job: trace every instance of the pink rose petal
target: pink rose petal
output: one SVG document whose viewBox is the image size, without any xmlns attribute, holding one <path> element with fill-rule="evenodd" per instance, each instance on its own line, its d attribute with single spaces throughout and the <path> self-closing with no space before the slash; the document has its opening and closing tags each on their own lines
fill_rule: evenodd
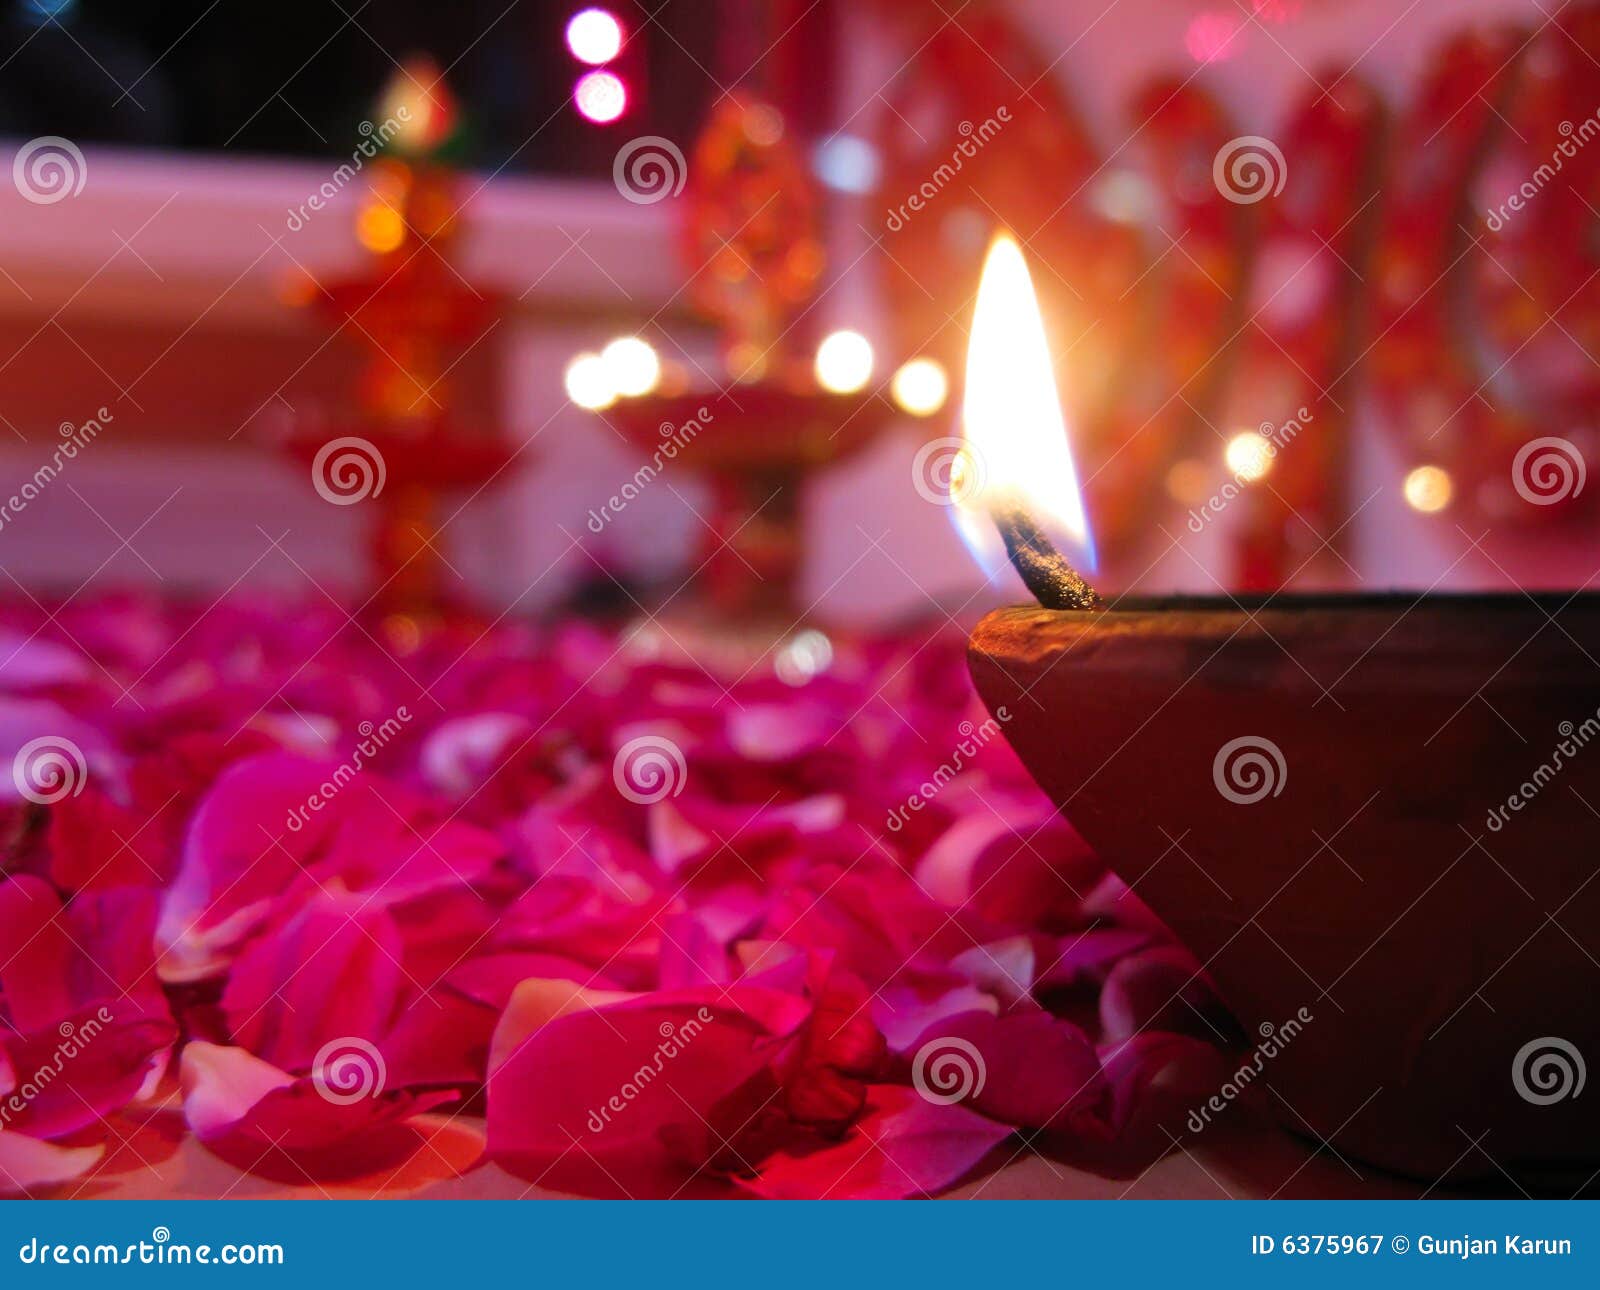
<svg viewBox="0 0 1600 1290">
<path fill-rule="evenodd" d="M 335 1086 L 332 1096 L 311 1077 L 296 1078 L 241 1049 L 192 1041 L 184 1050 L 180 1073 L 186 1123 L 206 1146 L 248 1160 L 250 1152 L 281 1151 L 292 1155 L 321 1152 L 336 1146 L 346 1146 L 455 1098 L 453 1093 L 415 1095 L 386 1091 L 376 1079 L 344 1091 Z"/>
<path fill-rule="evenodd" d="M 1218 1091 L 1229 1073 L 1225 1057 L 1215 1046 L 1189 1036 L 1157 1031 L 1146 1031 L 1126 1041 L 1100 1047 L 1103 1068 L 1112 1093 L 1108 1116 L 1101 1129 L 1099 1145 L 1087 1139 L 1082 1145 L 1090 1149 L 1088 1159 L 1100 1167 L 1133 1174 L 1166 1153 L 1184 1133 L 1188 1115 Z M 1087 1130 L 1087 1120 L 1077 1127 Z"/>
<path fill-rule="evenodd" d="M 236 1043 L 287 1071 L 307 1071 L 324 1043 L 354 1036 L 374 1043 L 386 1030 L 397 1005 L 402 981 L 400 936 L 388 912 L 351 893 L 332 892 L 314 898 L 282 925 L 263 934 L 238 955 L 221 1004 Z"/>
<path fill-rule="evenodd" d="M 225 970 L 239 944 L 269 916 L 275 899 L 324 843 L 335 822 L 329 812 L 313 813 L 296 829 L 287 822 L 300 816 L 332 767 L 285 754 L 266 754 L 236 763 L 221 774 L 194 814 L 178 871 L 164 898 L 157 933 L 162 979 L 177 982 L 203 979 Z"/>
<path fill-rule="evenodd" d="M 0 986 L 13 1027 L 23 1031 L 44 1027 L 70 1013 L 74 1002 L 68 985 L 70 963 L 75 952 L 67 936 L 61 903 L 53 889 L 41 879 L 24 875 L 0 879 Z"/>
<path fill-rule="evenodd" d="M 924 1034 L 945 1018 L 974 1011 L 998 1014 L 999 1004 L 994 996 L 971 985 L 961 985 L 926 999 L 921 993 L 908 987 L 890 987 L 882 990 L 874 997 L 871 1007 L 874 1020 L 887 1041 L 890 1050 L 898 1055 L 916 1047 Z"/>
<path fill-rule="evenodd" d="M 0 1032 L 0 1044 L 16 1085 L 4 1104 L 7 1110 L 6 1126 L 40 1139 L 57 1139 L 88 1127 L 138 1098 L 164 1070 L 177 1033 L 170 1022 L 131 1015 L 120 1019 L 108 1005 L 95 1005 L 41 1030 L 20 1034 Z"/>
<path fill-rule="evenodd" d="M 811 1011 L 793 995 L 747 986 L 618 997 L 584 990 L 566 982 L 525 982 L 514 994 L 495 1037 L 488 1091 L 489 1152 L 508 1168 L 534 1181 L 593 1194 L 670 1195 L 724 1144 L 721 1133 L 736 1132 L 739 1123 L 722 1125 L 718 1107 L 772 1064 Z"/>
<path fill-rule="evenodd" d="M 24 1196 L 77 1179 L 92 1169 L 103 1156 L 105 1148 L 101 1145 L 70 1147 L 43 1142 L 16 1131 L 0 1129 L 0 1195 Z"/>
<path fill-rule="evenodd" d="M 1109 973 L 1101 995 L 1100 1012 L 1104 1038 L 1108 1041 L 1121 1041 L 1146 1028 L 1189 1033 L 1221 1042 L 1228 1022 L 1226 1014 L 1210 990 L 1199 964 L 1188 951 L 1174 945 L 1158 945 L 1123 958 Z"/>
<path fill-rule="evenodd" d="M 960 1106 L 931 1104 L 909 1088 L 881 1084 L 871 1089 L 867 1111 L 843 1141 L 803 1154 L 778 1151 L 760 1164 L 758 1175 L 741 1184 L 758 1196 L 777 1199 L 891 1199 L 938 1194 L 967 1176 L 987 1154 L 1010 1135 L 1011 1130 Z"/>
<path fill-rule="evenodd" d="M 912 1081 L 938 1098 L 953 1098 L 962 1093 L 960 1103 L 1002 1123 L 1028 1127 L 1065 1126 L 1071 1113 L 1100 1105 L 1107 1093 L 1095 1048 L 1076 1026 L 1037 1010 L 1000 1016 L 978 1011 L 939 1020 L 918 1041 L 912 1053 Z"/>
<path fill-rule="evenodd" d="M 1031 998 L 1038 958 L 1033 938 L 1027 935 L 1018 935 L 985 945 L 973 947 L 950 959 L 950 967 L 982 990 L 995 996 L 1004 1005 L 1009 1006 Z"/>
<path fill-rule="evenodd" d="M 391 1083 L 397 1087 L 455 1086 L 476 1089 L 486 1080 L 490 1045 L 501 1010 L 461 996 L 446 988 L 417 999 L 401 1014 L 380 1045 Z"/>
<path fill-rule="evenodd" d="M 462 963 L 447 974 L 447 984 L 467 997 L 493 1008 L 497 1015 L 507 1006 L 518 985 L 525 981 L 536 979 L 560 980 L 602 991 L 620 991 L 620 985 L 581 962 L 558 955 L 533 952 L 508 952 L 482 955 Z"/>
</svg>

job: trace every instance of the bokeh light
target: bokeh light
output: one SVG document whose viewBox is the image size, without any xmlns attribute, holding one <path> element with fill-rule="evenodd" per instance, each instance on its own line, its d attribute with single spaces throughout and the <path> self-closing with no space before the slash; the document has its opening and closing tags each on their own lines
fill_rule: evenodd
<svg viewBox="0 0 1600 1290">
<path fill-rule="evenodd" d="M 877 148 L 867 139 L 846 133 L 837 133 L 817 146 L 813 155 L 813 170 L 824 184 L 838 191 L 859 195 L 871 192 L 878 182 L 883 167 Z"/>
<path fill-rule="evenodd" d="M 627 91 L 622 81 L 614 74 L 603 70 L 586 73 L 578 82 L 574 91 L 574 102 L 577 109 L 587 120 L 602 124 L 617 120 L 625 111 L 627 104 Z"/>
<path fill-rule="evenodd" d="M 1235 435 L 1228 442 L 1225 449 L 1225 460 L 1228 468 L 1240 481 L 1255 482 L 1266 476 L 1271 469 L 1273 458 L 1272 446 L 1266 438 L 1256 431 L 1246 431 Z"/>
<path fill-rule="evenodd" d="M 592 65 L 603 64 L 616 57 L 622 47 L 623 33 L 620 23 L 613 14 L 601 8 L 587 8 L 573 16 L 566 28 L 566 41 L 571 54 L 580 61 Z"/>
<path fill-rule="evenodd" d="M 1449 505 L 1453 495 L 1453 481 L 1447 471 L 1435 465 L 1423 465 L 1412 470 L 1406 475 L 1403 485 L 1403 491 L 1407 504 L 1417 511 L 1427 514 L 1439 512 Z"/>
<path fill-rule="evenodd" d="M 396 250 L 404 241 L 406 232 L 404 219 L 400 212 L 392 206 L 381 200 L 364 205 L 357 218 L 356 230 L 358 239 L 364 248 L 376 254 L 384 254 Z"/>
<path fill-rule="evenodd" d="M 652 392 L 659 383 L 662 371 L 659 355 L 650 344 L 637 336 L 625 336 L 613 340 L 605 346 L 600 355 L 605 368 L 610 387 L 618 396 L 637 397 Z"/>
<path fill-rule="evenodd" d="M 817 629 L 807 629 L 799 632 L 779 649 L 773 662 L 774 672 L 783 684 L 799 687 L 830 668 L 833 657 L 833 646 L 828 636 Z"/>
<path fill-rule="evenodd" d="M 583 409 L 600 410 L 610 406 L 616 401 L 617 393 L 612 385 L 607 364 L 599 354 L 584 352 L 573 357 L 567 365 L 564 375 L 565 390 L 572 402 Z"/>
<path fill-rule="evenodd" d="M 818 383 L 827 391 L 839 394 L 853 393 L 863 388 L 871 378 L 874 358 L 872 347 L 869 341 L 859 333 L 849 330 L 841 330 L 829 334 L 819 345 L 815 359 L 815 373 Z"/>
<path fill-rule="evenodd" d="M 936 360 L 924 357 L 912 359 L 901 366 L 895 373 L 891 383 L 891 393 L 896 404 L 903 410 L 916 416 L 931 416 L 944 406 L 948 392 L 948 378 L 942 365 Z"/>
</svg>

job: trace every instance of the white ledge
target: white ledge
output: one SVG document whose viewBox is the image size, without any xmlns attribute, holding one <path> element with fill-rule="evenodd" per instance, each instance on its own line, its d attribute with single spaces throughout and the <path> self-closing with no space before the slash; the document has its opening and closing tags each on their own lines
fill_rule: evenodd
<svg viewBox="0 0 1600 1290">
<path fill-rule="evenodd" d="M 302 270 L 321 276 L 358 269 L 365 257 L 353 233 L 354 214 L 367 182 L 359 172 L 340 186 L 335 173 L 345 158 L 316 163 L 203 157 L 189 158 L 118 148 L 85 149 L 86 177 L 82 192 L 47 205 L 28 201 L 7 176 L 0 192 L 0 314 L 36 314 L 68 309 L 80 314 L 126 316 L 131 303 L 145 317 L 207 318 L 295 325 L 281 298 L 284 283 Z M 648 207 L 624 200 L 609 183 L 545 180 L 467 173 L 462 177 L 466 224 L 458 267 L 469 282 L 505 294 L 521 308 L 632 313 L 666 306 L 682 281 L 673 238 L 673 202 Z M 18 141 L 0 144 L 0 160 L 14 156 Z M 306 209 L 299 229 L 291 229 L 290 213 Z M 324 184 L 338 190 L 324 201 Z M 323 209 L 309 209 L 314 194 Z"/>
</svg>

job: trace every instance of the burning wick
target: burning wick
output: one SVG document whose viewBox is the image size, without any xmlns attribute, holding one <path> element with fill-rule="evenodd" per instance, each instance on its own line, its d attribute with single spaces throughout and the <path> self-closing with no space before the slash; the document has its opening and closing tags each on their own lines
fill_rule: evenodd
<svg viewBox="0 0 1600 1290">
<path fill-rule="evenodd" d="M 1090 610 L 1104 608 L 1099 595 L 1059 552 L 1028 513 L 1019 507 L 995 512 L 992 517 L 1006 548 L 1008 558 L 1029 591 L 1046 610 Z"/>
<path fill-rule="evenodd" d="M 1088 610 L 1102 607 L 1099 597 L 1053 542 L 1050 533 L 1059 533 L 1092 569 L 1093 543 L 1072 457 L 1042 317 L 1021 248 L 1012 236 L 1000 231 L 991 243 L 981 275 L 968 351 L 962 449 L 953 462 L 950 480 L 958 527 L 981 564 L 993 571 L 1000 559 L 986 519 L 997 528 L 1005 556 L 1040 605 L 1050 610 Z"/>
</svg>

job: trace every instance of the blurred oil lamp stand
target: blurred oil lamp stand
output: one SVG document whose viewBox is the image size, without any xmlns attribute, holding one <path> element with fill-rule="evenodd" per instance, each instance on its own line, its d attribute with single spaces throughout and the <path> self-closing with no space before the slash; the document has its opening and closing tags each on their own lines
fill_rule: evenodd
<svg viewBox="0 0 1600 1290">
<path fill-rule="evenodd" d="M 373 115 L 382 120 L 383 151 L 366 167 L 368 188 L 357 216 L 357 237 L 372 259 L 349 277 L 299 283 L 298 301 L 362 344 L 368 354 L 359 378 L 354 411 L 333 423 L 306 417 L 288 439 L 287 449 L 310 466 L 318 493 L 337 504 L 364 503 L 372 510 L 369 552 L 372 603 L 379 613 L 436 614 L 454 601 L 438 546 L 442 495 L 487 484 L 514 458 L 517 449 L 491 426 L 463 428 L 452 415 L 451 371 L 462 352 L 483 338 L 501 308 L 498 297 L 467 282 L 452 265 L 462 228 L 460 172 L 454 162 L 464 130 L 453 100 L 433 62 L 418 57 L 397 71 Z"/>
<path fill-rule="evenodd" d="M 684 252 L 693 303 L 719 328 L 721 372 L 691 381 L 679 365 L 643 359 L 638 337 L 618 338 L 602 355 L 579 354 L 568 368 L 568 394 L 601 416 L 647 456 L 672 440 L 674 458 L 709 483 L 713 511 L 696 575 L 706 603 L 695 610 L 746 630 L 760 623 L 789 628 L 805 615 L 799 591 L 805 545 L 801 508 L 803 490 L 817 475 L 845 460 L 900 416 L 932 414 L 945 400 L 944 371 L 930 359 L 914 360 L 900 368 L 892 384 L 893 399 L 872 388 L 874 359 L 870 343 L 855 331 L 834 331 L 811 350 L 807 316 L 822 280 L 825 263 L 818 224 L 819 195 L 777 108 L 757 99 L 729 97 L 714 111 L 688 163 Z"/>
</svg>

